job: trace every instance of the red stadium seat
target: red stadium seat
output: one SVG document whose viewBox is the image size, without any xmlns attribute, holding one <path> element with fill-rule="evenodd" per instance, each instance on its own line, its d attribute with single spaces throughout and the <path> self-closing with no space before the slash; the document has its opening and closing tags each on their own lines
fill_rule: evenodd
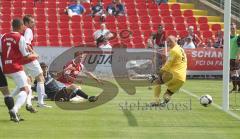
<svg viewBox="0 0 240 139">
<path fill-rule="evenodd" d="M 78 35 L 82 36 L 82 30 L 80 29 L 75 29 L 73 30 L 72 31 L 72 35 L 75 36 L 80 36 Z"/>
<path fill-rule="evenodd" d="M 142 30 L 132 30 L 132 37 L 141 37 L 142 33 Z"/>
<path fill-rule="evenodd" d="M 188 34 L 188 33 L 185 29 L 185 32 L 183 29 L 182 31 L 178 31 L 178 34 L 180 38 L 183 38 L 187 36 Z"/>
<path fill-rule="evenodd" d="M 130 30 L 139 30 L 139 24 L 137 23 L 131 23 L 133 24 L 129 24 L 130 28 Z"/>
<path fill-rule="evenodd" d="M 159 11 L 156 9 L 151 9 L 147 10 L 149 11 L 149 16 L 159 16 Z"/>
<path fill-rule="evenodd" d="M 143 16 L 148 16 L 148 11 L 144 9 L 141 9 L 137 11 L 138 15 Z"/>
<path fill-rule="evenodd" d="M 149 3 L 148 5 L 148 9 L 158 9 L 158 5 L 153 3 Z"/>
<path fill-rule="evenodd" d="M 212 31 L 217 31 L 221 30 L 221 25 L 219 24 L 213 24 L 211 27 Z"/>
<path fill-rule="evenodd" d="M 80 23 L 82 21 L 82 17 L 80 16 L 73 16 L 71 20 L 73 21 L 71 22 L 76 22 Z"/>
<path fill-rule="evenodd" d="M 128 29 L 128 25 L 125 23 L 121 23 L 117 25 L 119 30 L 127 30 Z"/>
<path fill-rule="evenodd" d="M 36 36 L 42 36 L 46 35 L 46 30 L 44 29 L 38 28 L 35 33 L 38 35 Z"/>
<path fill-rule="evenodd" d="M 185 24 L 176 24 L 176 30 L 179 30 L 177 31 L 182 30 L 186 30 L 186 28 Z"/>
<path fill-rule="evenodd" d="M 90 29 L 86 28 L 87 29 L 83 30 L 84 36 L 87 37 L 93 37 L 93 35 L 94 31 Z"/>
<path fill-rule="evenodd" d="M 138 23 L 138 16 L 129 16 L 128 21 L 131 23 Z"/>
<path fill-rule="evenodd" d="M 164 27 L 165 30 L 174 30 L 174 25 L 172 24 L 165 24 Z"/>
<path fill-rule="evenodd" d="M 81 27 L 81 23 L 79 22 L 74 22 L 70 24 L 70 25 L 73 31 L 75 29 L 80 29 Z"/>
<path fill-rule="evenodd" d="M 82 36 L 73 36 L 73 45 L 75 46 L 79 45 L 83 43 L 83 39 Z"/>
<path fill-rule="evenodd" d="M 24 12 L 24 14 L 28 14 L 33 15 L 34 13 L 34 9 L 32 8 L 26 8 Z"/>
<path fill-rule="evenodd" d="M 162 18 L 158 16 L 154 16 L 156 17 L 152 17 L 151 19 L 153 23 L 156 23 L 161 24 L 162 20 Z"/>
<path fill-rule="evenodd" d="M 127 15 L 130 16 L 136 16 L 137 14 L 136 10 L 134 9 L 135 10 L 130 9 L 132 10 L 127 10 Z"/>
<path fill-rule="evenodd" d="M 206 17 L 199 17 L 198 19 L 198 23 L 201 24 L 207 24 L 208 22 L 208 18 Z"/>
<path fill-rule="evenodd" d="M 107 22 L 111 23 L 115 22 L 115 17 L 113 16 L 107 16 L 105 20 L 105 22 Z"/>
<path fill-rule="evenodd" d="M 184 17 L 180 16 L 178 16 L 174 18 L 175 23 L 178 24 L 186 22 L 185 21 Z"/>
<path fill-rule="evenodd" d="M 188 17 L 186 20 L 187 24 L 196 24 L 196 18 L 194 17 Z"/>
<path fill-rule="evenodd" d="M 171 17 L 164 17 L 163 19 L 163 23 L 171 23 L 172 25 L 173 21 L 173 18 Z"/>
<path fill-rule="evenodd" d="M 169 4 L 161 3 L 159 6 L 160 10 L 169 10 Z"/>
<path fill-rule="evenodd" d="M 147 16 L 141 16 L 140 19 L 141 23 L 149 23 L 150 22 L 150 18 Z"/>
<path fill-rule="evenodd" d="M 161 10 L 160 13 L 161 16 L 165 17 L 169 17 L 170 15 L 170 11 L 168 10 Z"/>
<path fill-rule="evenodd" d="M 182 16 L 182 14 L 181 10 L 172 10 L 172 13 L 171 11 L 172 16 L 177 17 Z"/>
<path fill-rule="evenodd" d="M 202 33 L 203 37 L 203 38 L 208 39 L 214 38 L 213 37 L 213 33 L 210 31 L 205 31 Z"/>
<path fill-rule="evenodd" d="M 151 30 L 151 28 L 149 24 L 147 23 L 145 24 L 141 24 L 141 30 Z"/>
<path fill-rule="evenodd" d="M 183 15 L 183 16 L 188 17 L 192 17 L 193 15 L 193 11 L 191 10 L 184 10 Z"/>
<path fill-rule="evenodd" d="M 200 31 L 208 31 L 209 29 L 209 25 L 207 24 L 201 24 L 199 25 Z"/>
<path fill-rule="evenodd" d="M 117 21 L 121 23 L 122 22 L 126 22 L 126 16 L 118 16 L 117 19 Z"/>
<path fill-rule="evenodd" d="M 56 29 L 50 29 L 49 31 L 49 35 L 52 36 L 58 36 L 58 30 Z"/>
<path fill-rule="evenodd" d="M 60 22 L 59 25 L 60 28 L 69 28 L 69 24 L 62 22 Z"/>
<path fill-rule="evenodd" d="M 146 9 L 147 9 L 147 7 L 146 2 L 140 3 L 139 0 L 135 7 L 139 10 Z"/>
<path fill-rule="evenodd" d="M 110 30 L 116 30 L 116 24 L 106 24 L 107 28 Z M 125 24 L 126 26 L 126 23 L 124 22 L 122 23 L 118 23 L 121 24 Z M 98 28 L 100 28 L 99 26 Z"/>
<path fill-rule="evenodd" d="M 84 24 L 82 26 L 83 29 L 92 29 L 93 27 L 93 26 L 92 22 L 84 22 Z"/>
<path fill-rule="evenodd" d="M 67 28 L 61 28 L 60 32 L 61 36 L 70 36 L 70 30 Z"/>
<path fill-rule="evenodd" d="M 72 46 L 70 37 L 68 36 L 62 36 L 61 38 L 62 46 L 67 47 L 71 47 Z"/>
<path fill-rule="evenodd" d="M 125 6 L 127 10 L 135 9 L 135 7 L 134 2 L 133 4 L 129 4 L 125 5 Z"/>
<path fill-rule="evenodd" d="M 180 10 L 181 8 L 180 4 L 174 3 L 176 4 L 172 4 L 171 6 L 171 10 Z"/>
</svg>

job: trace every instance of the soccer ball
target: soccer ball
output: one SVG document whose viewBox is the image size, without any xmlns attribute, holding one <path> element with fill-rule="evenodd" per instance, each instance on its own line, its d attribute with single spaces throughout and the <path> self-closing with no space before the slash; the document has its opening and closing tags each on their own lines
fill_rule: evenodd
<svg viewBox="0 0 240 139">
<path fill-rule="evenodd" d="M 212 97 L 209 95 L 203 95 L 205 96 L 201 96 L 200 99 L 200 104 L 206 107 L 212 103 L 213 101 Z"/>
</svg>

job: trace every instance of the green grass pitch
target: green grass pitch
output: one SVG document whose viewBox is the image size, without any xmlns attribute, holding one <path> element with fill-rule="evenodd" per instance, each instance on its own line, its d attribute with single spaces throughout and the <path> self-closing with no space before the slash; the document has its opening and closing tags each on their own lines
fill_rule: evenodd
<svg viewBox="0 0 240 139">
<path fill-rule="evenodd" d="M 118 96 L 108 103 L 92 109 L 83 111 L 71 111 L 63 110 L 57 107 L 54 102 L 47 102 L 55 107 L 51 109 L 38 109 L 39 113 L 33 114 L 26 111 L 24 107 L 22 108 L 20 112 L 25 121 L 18 124 L 9 121 L 9 117 L 1 94 L 0 101 L 0 138 L 3 139 L 55 139 L 80 139 L 97 138 L 142 139 L 214 139 L 240 139 L 240 120 L 237 119 L 217 108 L 212 105 L 208 107 L 201 106 L 198 99 L 187 94 L 182 91 L 179 92 L 173 96 L 172 103 L 181 104 L 185 104 L 182 110 L 171 109 L 167 110 L 143 109 L 135 107 L 130 107 L 133 109 L 122 107 L 126 102 L 129 104 L 145 104 L 151 101 L 153 92 L 146 87 L 139 87 L 136 94 L 131 96 L 120 90 Z M 222 87 L 222 81 L 214 80 L 188 80 L 182 89 L 184 89 L 198 96 L 209 94 L 213 97 L 214 101 L 217 105 L 221 105 Z M 240 103 L 240 94 L 230 93 L 231 104 L 231 108 L 239 107 Z M 82 87 L 85 91 L 93 94 L 98 91 L 96 88 Z M 10 88 L 13 90 L 14 86 L 11 80 L 9 80 Z M 233 112 L 240 116 L 240 112 L 235 111 Z M 165 91 L 164 87 L 161 91 Z M 36 106 L 36 102 L 32 103 Z"/>
</svg>

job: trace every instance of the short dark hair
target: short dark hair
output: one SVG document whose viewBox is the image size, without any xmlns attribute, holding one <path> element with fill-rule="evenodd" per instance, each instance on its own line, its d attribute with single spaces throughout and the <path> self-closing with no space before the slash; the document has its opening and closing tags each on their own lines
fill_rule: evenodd
<svg viewBox="0 0 240 139">
<path fill-rule="evenodd" d="M 23 26 L 23 21 L 21 19 L 17 18 L 16 18 L 12 20 L 12 26 L 13 30 L 16 30 L 20 28 L 21 26 L 22 24 Z"/>
<path fill-rule="evenodd" d="M 33 18 L 33 16 L 31 15 L 25 15 L 23 18 L 23 20 L 24 24 L 29 23 L 31 18 Z"/>
</svg>

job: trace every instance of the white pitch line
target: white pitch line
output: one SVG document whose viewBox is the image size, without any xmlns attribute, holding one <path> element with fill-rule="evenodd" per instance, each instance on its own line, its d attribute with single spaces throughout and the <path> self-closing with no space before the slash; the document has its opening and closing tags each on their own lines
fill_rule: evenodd
<svg viewBox="0 0 240 139">
<path fill-rule="evenodd" d="M 212 103 L 212 105 L 218 109 L 223 111 L 235 118 L 239 120 L 240 120 L 240 116 L 235 113 L 231 111 L 224 111 L 221 106 L 215 103 Z M 200 98 L 201 97 L 196 95 L 196 94 L 190 92 L 190 91 L 183 89 L 181 89 L 179 90 L 187 94 L 196 98 Z"/>
</svg>

